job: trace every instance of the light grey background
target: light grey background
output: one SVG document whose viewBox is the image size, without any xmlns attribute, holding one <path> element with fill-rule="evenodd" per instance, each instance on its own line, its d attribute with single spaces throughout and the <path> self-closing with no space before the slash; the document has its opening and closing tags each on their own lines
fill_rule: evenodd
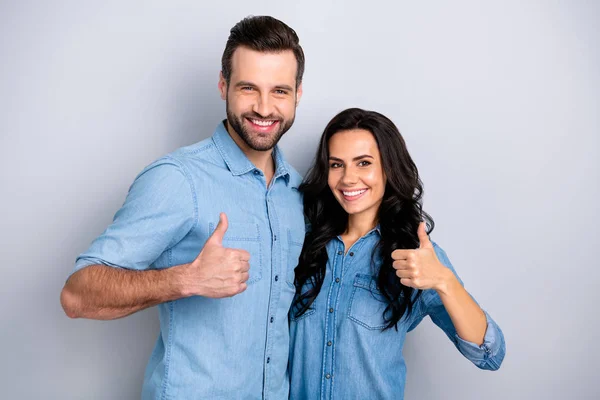
<svg viewBox="0 0 600 400">
<path fill-rule="evenodd" d="M 425 207 L 438 223 L 432 237 L 446 249 L 471 294 L 494 316 L 505 332 L 508 350 L 503 366 L 496 374 L 478 370 L 460 355 L 441 332 L 428 320 L 409 336 L 405 353 L 409 370 L 406 399 L 600 399 L 598 380 L 598 290 L 600 271 L 598 260 L 599 216 L 600 50 L 599 1 L 410 2 L 406 1 L 234 1 L 220 2 L 178 1 L 114 1 L 92 2 L 1 1 L 0 9 L 0 236 L 2 275 L 0 286 L 2 360 L 0 364 L 2 399 L 138 399 L 143 372 L 158 330 L 155 308 L 118 321 L 69 320 L 60 309 L 59 293 L 76 257 L 111 221 L 135 175 L 156 157 L 209 136 L 225 112 L 217 91 L 220 58 L 230 27 L 247 14 L 272 14 L 297 30 L 306 54 L 305 95 L 298 110 L 297 122 L 281 143 L 291 163 L 303 174 L 310 163 L 321 130 L 334 114 L 350 105 L 377 110 L 393 119 L 403 133 L 425 181 Z"/>
</svg>

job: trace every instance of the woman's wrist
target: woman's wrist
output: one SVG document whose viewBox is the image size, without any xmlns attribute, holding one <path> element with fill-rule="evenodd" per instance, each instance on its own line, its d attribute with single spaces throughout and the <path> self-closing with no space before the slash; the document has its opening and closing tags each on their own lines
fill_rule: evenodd
<svg viewBox="0 0 600 400">
<path fill-rule="evenodd" d="M 462 287 L 460 283 L 456 277 L 449 268 L 444 267 L 444 271 L 438 285 L 434 288 L 440 296 L 452 296 L 453 293 L 455 293 L 457 288 Z"/>
</svg>

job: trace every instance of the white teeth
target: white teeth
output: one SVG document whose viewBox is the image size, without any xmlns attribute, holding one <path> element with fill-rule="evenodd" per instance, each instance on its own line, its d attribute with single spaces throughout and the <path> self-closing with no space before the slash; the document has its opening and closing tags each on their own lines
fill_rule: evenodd
<svg viewBox="0 0 600 400">
<path fill-rule="evenodd" d="M 343 191 L 344 196 L 353 197 L 353 196 L 357 196 L 365 192 L 367 190 L 365 189 L 361 190 L 355 191 Z"/>
<path fill-rule="evenodd" d="M 272 125 L 275 121 L 266 121 L 251 119 L 252 123 L 253 123 L 260 126 L 268 126 Z"/>
</svg>

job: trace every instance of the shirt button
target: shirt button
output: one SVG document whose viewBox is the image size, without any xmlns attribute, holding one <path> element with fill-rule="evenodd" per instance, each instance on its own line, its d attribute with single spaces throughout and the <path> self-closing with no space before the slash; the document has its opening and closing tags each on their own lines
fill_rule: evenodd
<svg viewBox="0 0 600 400">
<path fill-rule="evenodd" d="M 334 311 L 333 307 L 332 309 L 331 307 L 329 310 L 330 313 L 333 313 Z"/>
<path fill-rule="evenodd" d="M 341 255 L 344 253 L 342 251 L 337 251 L 339 252 L 336 254 Z"/>
<path fill-rule="evenodd" d="M 341 282 L 340 281 L 340 278 L 336 278 L 335 281 L 337 283 Z"/>
<path fill-rule="evenodd" d="M 277 237 L 278 236 L 274 235 L 274 241 L 277 241 Z"/>
<path fill-rule="evenodd" d="M 354 252 L 350 252 L 349 254 L 351 257 L 354 256 Z"/>
<path fill-rule="evenodd" d="M 270 363 L 270 357 L 268 357 L 266 361 L 268 363 Z"/>
<path fill-rule="evenodd" d="M 325 377 L 326 379 L 330 379 L 331 377 L 331 375 L 330 374 L 326 374 Z"/>
<path fill-rule="evenodd" d="M 332 345 L 332 341 L 328 341 L 327 344 L 327 346 L 331 346 Z"/>
<path fill-rule="evenodd" d="M 274 321 L 274 317 L 271 317 L 270 320 L 271 323 L 275 322 Z"/>
<path fill-rule="evenodd" d="M 279 279 L 277 274 L 274 278 L 275 281 L 278 281 Z"/>
</svg>

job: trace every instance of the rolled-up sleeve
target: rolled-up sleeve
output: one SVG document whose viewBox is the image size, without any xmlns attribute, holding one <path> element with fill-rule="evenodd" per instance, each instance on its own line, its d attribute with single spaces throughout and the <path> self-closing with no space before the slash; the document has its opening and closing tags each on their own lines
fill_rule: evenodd
<svg viewBox="0 0 600 400">
<path fill-rule="evenodd" d="M 147 269 L 164 252 L 184 238 L 194 226 L 197 220 L 197 208 L 192 181 L 183 166 L 176 160 L 165 157 L 146 167 L 136 178 L 130 188 L 124 204 L 115 214 L 112 224 L 97 238 L 93 241 L 88 249 L 77 258 L 75 267 L 71 274 L 89 265 L 99 264 L 128 269 L 141 270 Z"/>
<path fill-rule="evenodd" d="M 500 367 L 505 355 L 505 345 L 503 333 L 494 320 L 490 317 L 488 313 L 484 311 L 487 322 L 486 331 L 483 343 L 480 345 L 463 340 L 459 335 L 455 333 L 454 338 L 455 344 L 459 351 L 468 359 L 481 369 L 492 370 L 496 370 Z"/>
</svg>

